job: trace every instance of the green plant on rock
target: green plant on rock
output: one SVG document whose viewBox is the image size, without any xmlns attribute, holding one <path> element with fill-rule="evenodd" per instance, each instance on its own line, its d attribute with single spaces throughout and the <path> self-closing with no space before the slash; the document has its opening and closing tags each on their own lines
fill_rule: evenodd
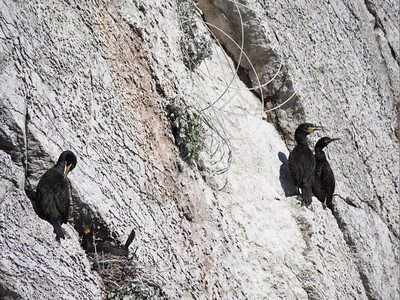
<svg viewBox="0 0 400 300">
<path fill-rule="evenodd" d="M 114 289 L 107 294 L 107 299 L 112 300 L 159 300 L 164 299 L 161 292 L 159 288 L 155 288 L 139 282 L 134 281 L 118 289 Z"/>
<path fill-rule="evenodd" d="M 212 41 L 207 35 L 205 28 L 203 30 L 199 25 L 201 24 L 200 20 L 202 19 L 199 8 L 191 0 L 187 1 L 180 1 L 179 7 L 180 27 L 183 34 L 180 42 L 180 46 L 183 57 L 183 61 L 186 67 L 190 70 L 192 70 L 199 66 L 204 59 L 211 57 L 212 53 Z"/>
<path fill-rule="evenodd" d="M 168 106 L 168 114 L 171 121 L 173 134 L 175 138 L 175 142 L 179 149 L 181 157 L 186 161 L 189 162 L 193 160 L 197 160 L 199 153 L 204 146 L 204 130 L 202 124 L 201 114 L 192 107 L 184 104 L 182 100 L 174 99 Z"/>
</svg>

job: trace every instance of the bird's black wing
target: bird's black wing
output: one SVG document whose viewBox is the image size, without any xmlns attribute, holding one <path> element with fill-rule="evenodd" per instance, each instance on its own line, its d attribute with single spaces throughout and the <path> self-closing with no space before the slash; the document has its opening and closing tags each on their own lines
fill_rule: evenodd
<svg viewBox="0 0 400 300">
<path fill-rule="evenodd" d="M 289 156 L 289 168 L 294 184 L 299 187 L 311 186 L 314 179 L 314 173 L 316 162 L 313 154 L 311 150 L 306 146 L 297 145 Z"/>
<path fill-rule="evenodd" d="M 43 175 L 38 184 L 37 188 L 36 207 L 36 211 L 39 217 L 49 222 L 54 227 L 54 231 L 56 234 L 56 238 L 59 242 L 60 238 L 64 238 L 64 234 L 60 224 L 68 218 L 69 198 L 69 192 L 68 187 L 62 175 L 54 169 L 50 169 Z"/>
<path fill-rule="evenodd" d="M 326 193 L 324 187 L 324 185 L 322 179 L 322 175 L 321 177 L 323 166 L 323 162 L 319 161 L 318 161 L 316 165 L 315 173 L 315 177 L 314 182 L 312 188 L 313 194 L 322 202 L 324 202 Z"/>
<path fill-rule="evenodd" d="M 68 221 L 68 215 L 69 213 L 70 201 L 69 184 L 67 179 L 64 179 L 60 187 L 60 189 L 55 200 L 56 202 L 56 206 L 61 216 L 61 223 L 67 223 Z"/>
<path fill-rule="evenodd" d="M 57 195 L 62 183 L 59 179 L 60 175 L 55 170 L 50 169 L 43 175 L 38 184 L 37 189 L 37 196 L 36 203 L 38 215 L 43 219 L 50 221 L 60 220 L 61 216 L 56 206 L 56 201 Z"/>
<path fill-rule="evenodd" d="M 326 161 L 322 169 L 321 176 L 322 181 L 328 194 L 328 195 L 332 195 L 334 193 L 335 187 L 335 178 L 332 170 L 328 162 L 329 161 Z"/>
<path fill-rule="evenodd" d="M 63 176 L 53 169 L 49 169 L 41 178 L 37 187 L 37 197 L 36 202 L 37 212 L 40 217 L 50 222 L 54 221 L 58 221 L 61 223 L 66 223 L 68 218 L 68 212 L 70 204 L 70 200 L 69 189 L 68 181 L 63 178 Z"/>
<path fill-rule="evenodd" d="M 310 205 L 312 201 L 312 185 L 314 181 L 314 174 L 316 163 L 314 155 L 310 149 L 305 145 L 297 145 L 294 150 L 290 153 L 289 158 L 289 168 L 293 181 L 296 186 L 300 187 L 302 191 L 303 201 L 306 206 Z"/>
<path fill-rule="evenodd" d="M 326 161 L 322 170 L 321 175 L 321 179 L 324 185 L 325 193 L 326 191 L 327 203 L 327 207 L 331 209 L 332 211 L 332 200 L 335 189 L 335 179 L 334 174 L 328 162 L 329 161 Z"/>
</svg>

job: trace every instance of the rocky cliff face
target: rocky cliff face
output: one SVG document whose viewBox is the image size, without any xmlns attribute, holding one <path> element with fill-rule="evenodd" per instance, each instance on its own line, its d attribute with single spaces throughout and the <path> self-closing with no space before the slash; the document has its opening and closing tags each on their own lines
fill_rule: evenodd
<svg viewBox="0 0 400 300">
<path fill-rule="evenodd" d="M 180 46 L 187 24 L 194 25 L 181 2 L 155 1 L 46 1 L 1 2 L 0 37 L 1 126 L 0 131 L 0 296 L 11 299 L 106 299 L 111 278 L 104 275 L 105 261 L 95 271 L 79 242 L 85 225 L 92 228 L 101 243 L 123 244 L 133 229 L 136 234 L 124 267 L 134 271 L 112 285 L 117 287 L 130 282 L 157 289 L 162 297 L 173 299 L 349 299 L 399 299 L 399 177 L 397 117 L 399 105 L 399 53 L 398 2 L 358 1 L 350 4 L 339 1 L 318 5 L 304 1 L 294 3 L 266 2 L 198 1 L 210 33 L 198 18 L 199 39 L 208 41 L 213 54 L 194 70 L 188 71 Z M 327 126 L 323 135 L 342 138 L 340 143 L 330 145 L 326 151 L 337 180 L 334 214 L 323 208 L 315 198 L 311 209 L 301 208 L 287 172 L 287 156 L 293 145 L 293 131 L 304 120 Z M 70 223 L 63 226 L 67 236 L 59 245 L 55 240 L 51 225 L 37 217 L 31 205 L 38 180 L 66 148 L 74 151 L 78 158 L 77 166 L 70 175 L 73 204 Z M 181 159 L 168 115 L 168 104 L 178 98 L 199 112 L 205 129 L 205 146 L 196 164 L 189 164 Z M 320 136 L 310 137 L 310 146 Z"/>
</svg>

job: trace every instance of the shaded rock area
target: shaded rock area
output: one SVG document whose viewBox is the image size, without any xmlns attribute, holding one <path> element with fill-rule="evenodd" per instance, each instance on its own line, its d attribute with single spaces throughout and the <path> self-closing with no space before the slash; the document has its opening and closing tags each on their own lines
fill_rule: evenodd
<svg viewBox="0 0 400 300">
<path fill-rule="evenodd" d="M 110 280 L 120 293 L 134 282 L 156 289 L 161 299 L 399 299 L 399 177 L 397 119 L 399 103 L 399 63 L 397 3 L 357 2 L 350 4 L 338 1 L 319 5 L 302 1 L 282 4 L 278 1 L 197 1 L 209 28 L 213 55 L 192 72 L 185 67 L 180 46 L 182 36 L 179 1 L 30 1 L 0 2 L 0 299 L 105 299 L 110 293 Z M 326 126 L 325 134 L 342 140 L 326 151 L 337 180 L 334 215 L 315 199 L 310 209 L 302 207 L 287 171 L 287 158 L 293 146 L 293 131 L 304 120 Z M 67 238 L 57 244 L 51 225 L 37 216 L 32 208 L 37 182 L 44 172 L 53 165 L 62 151 L 71 149 L 78 157 L 77 167 L 68 175 L 72 193 L 72 205 L 69 223 L 62 225 Z M 197 162 L 185 163 L 180 156 L 167 114 L 168 103 L 178 97 L 201 113 L 205 134 L 205 146 Z M 130 271 L 126 287 L 120 271 L 116 280 L 92 265 L 94 259 L 80 247 L 85 226 L 93 230 L 99 246 L 121 249 L 134 229 L 135 234 L 125 262 L 117 261 L 118 269 Z M 263 112 L 287 101 L 272 113 Z M 310 146 L 320 137 L 315 134 L 310 137 Z M 199 26 L 206 32 L 207 28 L 198 18 Z"/>
</svg>

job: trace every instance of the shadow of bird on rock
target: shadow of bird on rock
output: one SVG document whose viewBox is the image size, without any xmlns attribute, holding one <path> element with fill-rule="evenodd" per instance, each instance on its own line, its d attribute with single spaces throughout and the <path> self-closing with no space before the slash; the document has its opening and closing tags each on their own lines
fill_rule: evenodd
<svg viewBox="0 0 400 300">
<path fill-rule="evenodd" d="M 298 188 L 295 186 L 291 177 L 288 165 L 288 160 L 287 156 L 283 152 L 279 152 L 278 155 L 279 160 L 283 163 L 280 167 L 280 171 L 279 178 L 281 186 L 284 192 L 286 197 L 290 197 L 299 194 Z"/>
</svg>

